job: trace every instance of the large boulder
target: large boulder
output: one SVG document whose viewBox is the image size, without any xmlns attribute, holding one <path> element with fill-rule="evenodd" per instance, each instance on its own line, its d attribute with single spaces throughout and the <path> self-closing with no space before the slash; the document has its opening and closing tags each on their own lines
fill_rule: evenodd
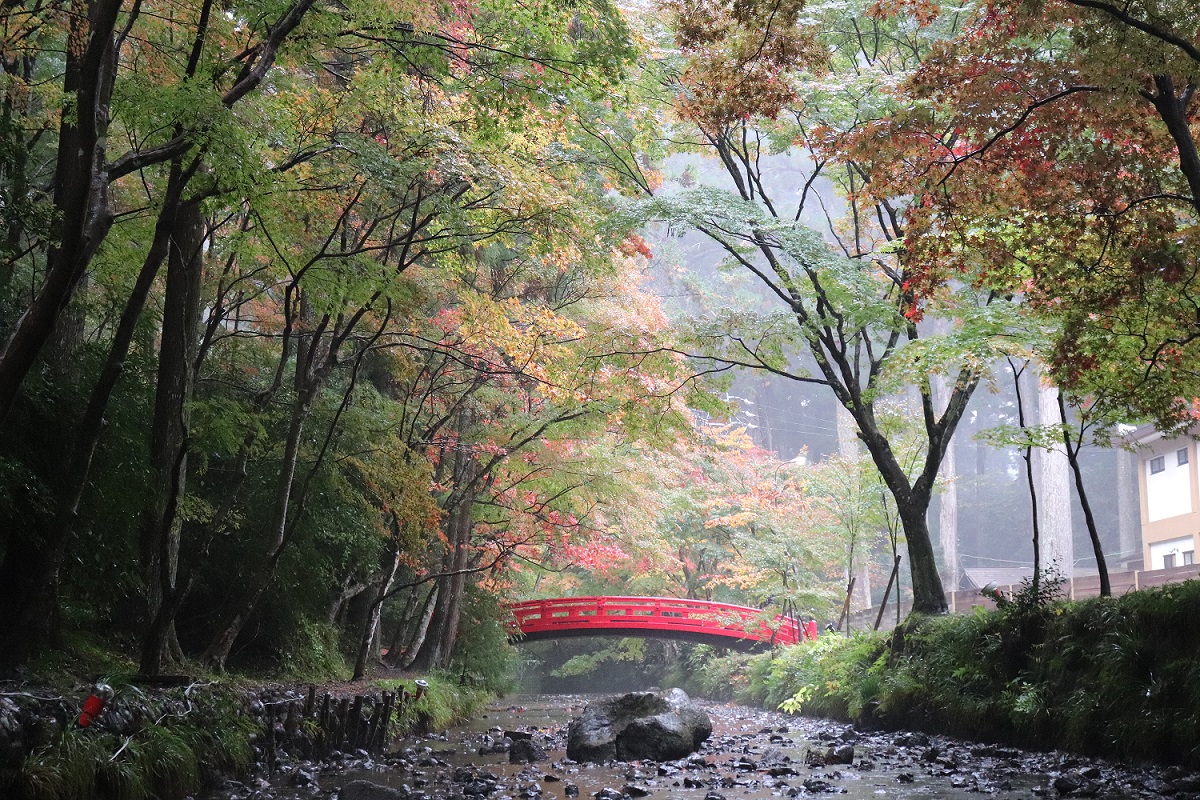
<svg viewBox="0 0 1200 800">
<path fill-rule="evenodd" d="M 665 693 L 640 692 L 607 699 L 589 704 L 581 716 L 573 719 L 568 728 L 567 757 L 580 762 L 601 762 L 615 760 L 649 760 L 662 761 L 682 758 L 696 751 L 712 732 L 711 720 L 703 710 L 694 704 L 681 689 L 673 689 Z"/>
</svg>

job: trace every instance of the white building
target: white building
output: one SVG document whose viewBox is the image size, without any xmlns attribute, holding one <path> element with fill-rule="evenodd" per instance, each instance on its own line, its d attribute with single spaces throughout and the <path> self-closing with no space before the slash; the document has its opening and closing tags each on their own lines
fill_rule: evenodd
<svg viewBox="0 0 1200 800">
<path fill-rule="evenodd" d="M 1189 438 L 1166 438 L 1150 426 L 1142 426 L 1127 437 L 1136 447 L 1139 468 L 1138 472 L 1144 569 L 1152 570 L 1194 565 L 1197 544 L 1200 539 L 1200 487 L 1196 469 L 1197 453 L 1196 442 Z"/>
</svg>

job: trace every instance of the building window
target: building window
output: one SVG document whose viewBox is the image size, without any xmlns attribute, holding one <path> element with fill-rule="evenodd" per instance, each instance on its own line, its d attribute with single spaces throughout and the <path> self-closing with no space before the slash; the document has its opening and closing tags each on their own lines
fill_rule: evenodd
<svg viewBox="0 0 1200 800">
<path fill-rule="evenodd" d="M 1194 563 L 1194 550 L 1190 550 L 1182 552 L 1182 563 L 1184 566 L 1193 565 Z"/>
<path fill-rule="evenodd" d="M 1159 456 L 1154 458 L 1150 459 L 1149 463 L 1150 467 L 1150 473 L 1155 474 L 1163 472 L 1165 469 L 1165 456 Z"/>
<path fill-rule="evenodd" d="M 1163 569 L 1169 569 L 1175 567 L 1176 553 L 1170 553 L 1163 556 Z"/>
<path fill-rule="evenodd" d="M 1177 451 L 1177 465 L 1181 465 L 1180 466 L 1188 464 L 1189 457 L 1187 448 L 1182 448 Z"/>
</svg>

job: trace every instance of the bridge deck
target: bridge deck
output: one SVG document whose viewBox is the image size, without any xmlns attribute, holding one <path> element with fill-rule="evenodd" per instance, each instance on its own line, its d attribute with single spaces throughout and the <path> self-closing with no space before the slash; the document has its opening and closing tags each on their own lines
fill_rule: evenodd
<svg viewBox="0 0 1200 800">
<path fill-rule="evenodd" d="M 741 648 L 797 643 L 803 638 L 801 628 L 795 618 L 769 615 L 759 609 L 723 603 L 655 597 L 592 596 L 524 601 L 510 605 L 513 617 L 509 633 L 512 641 L 529 641 L 577 636 L 649 636 L 706 642 Z"/>
</svg>

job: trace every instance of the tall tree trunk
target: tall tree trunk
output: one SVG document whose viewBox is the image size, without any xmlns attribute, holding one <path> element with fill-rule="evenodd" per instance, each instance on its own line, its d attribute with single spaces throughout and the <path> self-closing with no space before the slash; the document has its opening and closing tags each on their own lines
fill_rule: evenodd
<svg viewBox="0 0 1200 800">
<path fill-rule="evenodd" d="M 848 586 L 851 575 L 855 577 L 851 608 L 856 609 L 869 608 L 872 604 L 869 566 L 871 558 L 871 548 L 859 540 L 859 530 L 853 530 L 851 534 L 847 555 L 845 577 Z M 849 463 L 857 465 L 861 457 L 861 450 L 854 418 L 845 407 L 838 405 L 835 409 L 835 425 L 839 456 Z M 856 466 L 854 471 L 855 481 L 859 480 L 859 472 Z M 862 491 L 862 486 L 855 486 L 853 492 Z"/>
<path fill-rule="evenodd" d="M 373 598 L 360 639 L 354 670 L 351 680 L 361 680 L 364 676 L 368 659 L 371 655 L 372 645 L 378 638 L 378 633 L 383 604 L 388 592 L 391 588 L 401 561 L 401 541 L 393 518 L 393 535 L 389 553 L 389 563 L 387 571 L 378 581 L 378 589 Z"/>
<path fill-rule="evenodd" d="M 388 666 L 395 667 L 402 663 L 406 635 L 412 623 L 419 595 L 419 586 L 412 586 L 389 644 L 385 662 Z"/>
<path fill-rule="evenodd" d="M 405 657 L 400 664 L 403 669 L 408 669 L 413 667 L 424 649 L 424 645 L 427 638 L 430 625 L 436 610 L 438 596 L 440 591 L 439 584 L 435 582 L 426 598 L 422 611 L 419 622 L 407 649 Z"/>
<path fill-rule="evenodd" d="M 942 489 L 939 496 L 938 516 L 939 541 L 942 554 L 942 566 L 943 574 L 952 591 L 958 590 L 960 582 L 960 568 L 958 552 L 958 529 L 957 470 L 954 443 L 952 438 L 942 461 L 939 474 L 942 482 Z M 933 386 L 939 407 L 944 408 L 950 397 L 945 376 L 935 375 L 933 379 Z"/>
<path fill-rule="evenodd" d="M 1140 563 L 1142 558 L 1141 539 L 1141 520 L 1140 499 L 1138 491 L 1138 459 L 1136 454 L 1115 446 L 1112 451 L 1117 461 L 1117 485 L 1118 499 L 1120 568 L 1127 570 L 1131 569 L 1130 561 Z"/>
<path fill-rule="evenodd" d="M 179 649 L 174 632 L 174 619 L 182 600 L 177 582 L 180 530 L 177 508 L 186 488 L 188 452 L 189 405 L 194 385 L 194 371 L 199 339 L 201 285 L 205 221 L 196 202 L 180 206 L 169 254 L 160 345 L 155 404 L 149 461 L 152 471 L 152 491 L 140 520 L 139 543 L 147 590 L 149 627 L 143 639 L 140 669 L 143 674 L 157 675 Z"/>
<path fill-rule="evenodd" d="M 474 493 L 468 493 L 461 502 L 458 518 L 452 574 L 449 580 L 449 596 L 443 623 L 440 627 L 439 658 L 436 667 L 445 667 L 449 665 L 456 645 L 461 617 L 462 602 L 464 597 L 467 577 L 467 570 L 473 526 L 472 514 L 474 502 Z"/>
<path fill-rule="evenodd" d="M 1033 573 L 1031 579 L 1031 587 L 1034 594 L 1038 594 L 1041 577 L 1041 543 L 1038 507 L 1038 496 L 1033 465 L 1033 444 L 1031 439 L 1025 445 L 1022 456 L 1025 466 L 1027 485 L 1030 498 L 1032 523 L 1032 539 Z M 1008 362 L 1013 374 L 1019 425 L 1023 433 L 1026 427 L 1025 407 L 1021 385 L 1022 375 L 1029 365 L 1026 360 L 1019 369 L 1011 357 Z"/>
<path fill-rule="evenodd" d="M 270 537 L 266 554 L 255 569 L 241 583 L 243 591 L 220 618 L 214 635 L 201 657 L 202 661 L 217 670 L 223 670 L 232 648 L 246 621 L 253 612 L 271 580 L 288 543 L 293 526 L 290 513 L 293 488 L 304 427 L 311 411 L 316 389 L 311 386 L 300 391 L 292 407 L 270 521 Z"/>
<path fill-rule="evenodd" d="M 913 610 L 919 613 L 945 614 L 947 606 L 927 521 L 930 497 L 927 493 L 923 498 L 911 496 L 908 502 L 896 504 L 906 538 L 913 592 Z"/>
<path fill-rule="evenodd" d="M 461 599 L 465 586 L 471 529 L 472 497 L 463 497 L 455 507 L 450 518 L 450 545 L 442 560 L 442 576 L 437 581 L 438 595 L 429 632 L 415 658 L 413 666 L 426 671 L 445 667 L 449 662 L 457 635 Z"/>
<path fill-rule="evenodd" d="M 55 514 L 31 554 L 33 560 L 20 566 L 27 587 L 10 608 L 15 609 L 10 624 L 0 638 L 0 648 L 14 664 L 22 663 L 57 635 L 60 572 L 72 531 L 77 523 L 79 507 L 87 486 L 94 455 L 106 425 L 104 417 L 111 397 L 124 371 L 126 359 L 146 300 L 163 261 L 167 256 L 180 194 L 186 178 L 175 164 L 170 175 L 151 244 L 115 331 L 105 362 L 93 387 L 67 456 L 55 500 Z"/>
<path fill-rule="evenodd" d="M 1065 579 L 1073 576 L 1074 560 L 1070 467 L 1067 455 L 1060 438 L 1055 447 L 1041 449 L 1038 454 L 1041 503 L 1039 507 L 1046 565 L 1057 569 Z M 1046 426 L 1058 426 L 1061 418 L 1058 407 L 1058 391 L 1054 386 L 1040 386 L 1037 394 L 1040 424 Z"/>
<path fill-rule="evenodd" d="M 1111 596 L 1111 587 L 1105 558 L 1097 527 L 1085 487 L 1079 459 L 1079 448 L 1067 428 L 1067 418 L 1065 404 L 1061 392 L 1057 397 L 1062 429 L 1062 438 L 1073 474 L 1077 492 L 1081 505 L 1097 565 L 1100 581 L 1100 596 Z"/>
<path fill-rule="evenodd" d="M 913 612 L 924 614 L 945 614 L 948 607 L 928 524 L 927 517 L 937 474 L 949 439 L 965 407 L 969 392 L 955 391 L 940 424 L 927 425 L 928 449 L 921 474 L 913 481 L 893 453 L 890 443 L 877 424 L 872 404 L 863 402 L 855 415 L 860 435 L 895 503 L 905 535 L 913 596 Z M 921 397 L 927 414 L 931 415 L 929 395 Z"/>
<path fill-rule="evenodd" d="M 22 382 L 37 359 L 113 222 L 108 203 L 109 180 L 106 163 L 106 136 L 109 120 L 109 106 L 117 64 L 115 29 L 122 0 L 95 0 L 87 4 L 87 17 L 72 15 L 67 44 L 63 88 L 64 103 L 54 181 L 55 243 L 48 252 L 45 279 L 32 303 L 21 316 L 9 338 L 0 349 L 0 424 L 8 417 Z"/>
</svg>

